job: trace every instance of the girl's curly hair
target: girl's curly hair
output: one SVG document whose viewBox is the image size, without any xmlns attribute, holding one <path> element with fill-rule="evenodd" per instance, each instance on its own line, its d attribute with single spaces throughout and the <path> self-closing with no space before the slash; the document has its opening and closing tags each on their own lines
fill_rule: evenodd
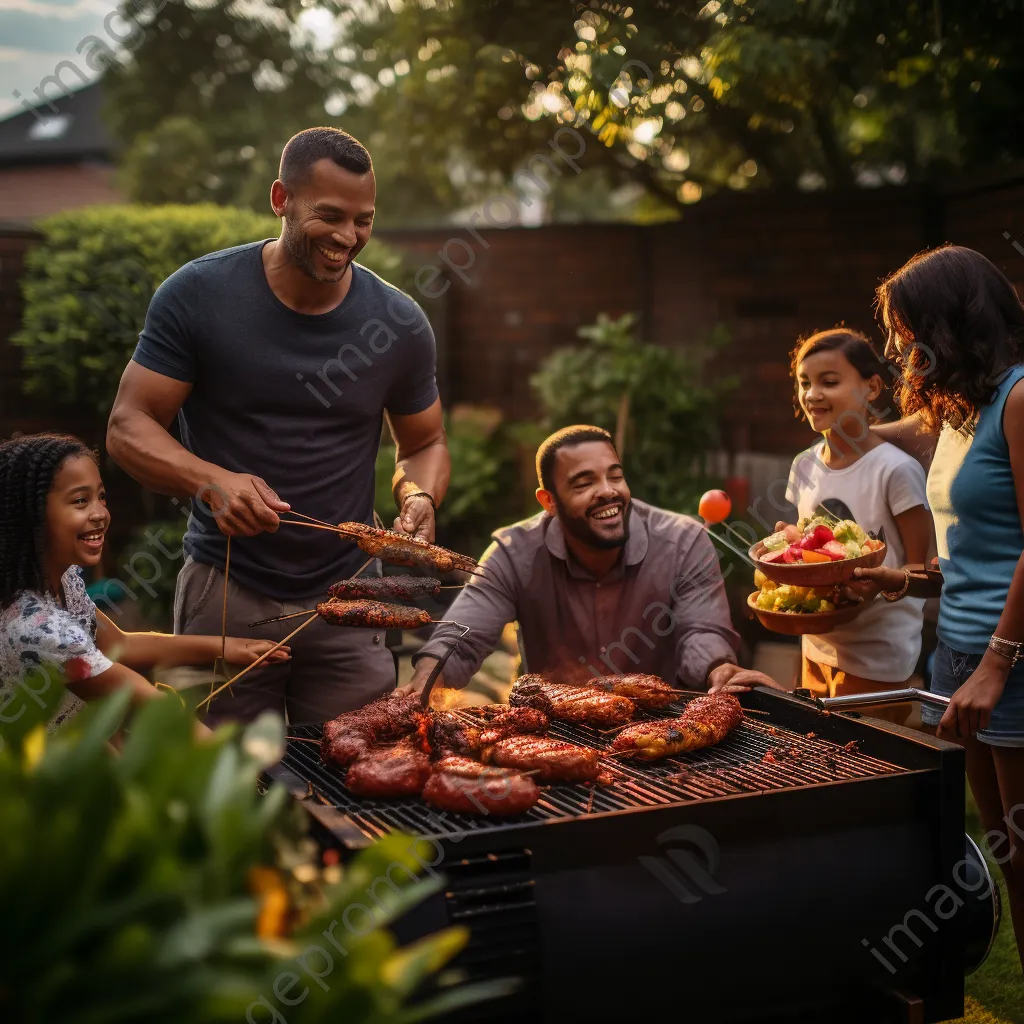
<svg viewBox="0 0 1024 1024">
<path fill-rule="evenodd" d="M 57 472 L 68 459 L 83 456 L 96 460 L 96 455 L 82 440 L 55 432 L 23 436 L 0 443 L 0 609 L 8 607 L 22 591 L 44 592 L 46 588 L 43 567 L 43 560 L 46 532 L 46 500 Z"/>
<path fill-rule="evenodd" d="M 1010 282 L 990 260 L 970 248 L 948 245 L 919 253 L 883 281 L 876 291 L 876 312 L 891 342 L 900 341 L 898 362 L 903 372 L 894 391 L 904 417 L 918 412 L 933 431 L 946 423 L 956 428 L 973 425 L 981 408 L 992 401 L 1002 372 L 1024 360 L 1024 306 Z"/>
</svg>

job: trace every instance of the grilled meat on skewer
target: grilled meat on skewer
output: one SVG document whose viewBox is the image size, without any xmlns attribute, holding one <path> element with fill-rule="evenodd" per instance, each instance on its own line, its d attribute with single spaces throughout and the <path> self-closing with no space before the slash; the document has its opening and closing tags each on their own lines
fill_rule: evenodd
<svg viewBox="0 0 1024 1024">
<path fill-rule="evenodd" d="M 580 685 L 629 698 L 638 706 L 645 709 L 662 708 L 676 700 L 678 693 L 666 682 L 657 676 L 640 674 L 624 674 L 592 678 L 581 681 Z"/>
<path fill-rule="evenodd" d="M 528 771 L 536 771 L 538 780 L 545 782 L 571 782 L 594 781 L 598 776 L 600 763 L 597 751 L 564 741 L 529 735 L 517 735 L 499 741 L 482 752 L 483 759 L 486 763 Z"/>
<path fill-rule="evenodd" d="M 680 716 L 672 719 L 635 723 L 618 734 L 612 744 L 612 751 L 630 751 L 634 756 L 643 760 L 653 760 L 714 745 L 726 737 L 730 731 L 740 724 L 743 714 L 739 701 L 731 694 L 718 693 L 706 695 L 692 700 Z"/>
<path fill-rule="evenodd" d="M 629 698 L 609 693 L 603 693 L 589 687 L 548 682 L 540 675 L 525 675 L 516 680 L 509 695 L 509 704 L 514 707 L 531 707 L 542 711 L 549 716 L 567 721 L 592 725 L 599 728 L 606 728 L 623 724 L 631 720 L 636 706 Z"/>
<path fill-rule="evenodd" d="M 430 776 L 431 770 L 429 759 L 409 737 L 393 746 L 372 748 L 354 762 L 347 772 L 345 782 L 351 792 L 360 797 L 395 797 L 419 795 Z"/>
<path fill-rule="evenodd" d="M 406 576 L 391 576 L 387 577 L 356 577 L 335 582 L 328 590 L 328 599 L 349 600 L 371 599 L 385 601 L 416 601 L 426 597 L 432 597 L 440 594 L 441 585 L 438 580 L 428 577 Z"/>
<path fill-rule="evenodd" d="M 393 564 L 415 567 L 443 574 L 458 571 L 473 572 L 479 564 L 469 557 L 428 542 L 394 531 L 375 528 L 359 523 L 345 522 L 337 525 L 367 554 Z"/>
<path fill-rule="evenodd" d="M 435 771 L 423 787 L 422 797 L 429 806 L 445 811 L 469 814 L 483 814 L 491 816 L 509 816 L 523 813 L 535 804 L 541 793 L 533 779 L 514 772 L 495 777 L 484 774 L 475 778 L 444 771 Z"/>
<path fill-rule="evenodd" d="M 435 773 L 444 773 L 465 778 L 477 778 L 485 776 L 492 778 L 505 778 L 517 774 L 516 770 L 492 765 L 486 765 L 469 757 L 453 754 L 448 754 L 433 763 L 433 769 Z"/>
<path fill-rule="evenodd" d="M 483 725 L 468 725 L 455 713 L 448 711 L 433 712 L 430 728 L 430 740 L 433 750 L 474 756 L 484 748 L 509 736 L 527 733 L 543 733 L 547 731 L 548 719 L 543 713 L 532 708 L 512 708 L 502 705 L 499 711 Z"/>
<path fill-rule="evenodd" d="M 325 621 L 331 624 L 341 626 L 381 629 L 416 629 L 431 623 L 432 619 L 429 613 L 421 609 L 403 605 L 389 604 L 372 600 L 344 600 L 332 599 L 316 604 L 316 611 Z"/>
</svg>

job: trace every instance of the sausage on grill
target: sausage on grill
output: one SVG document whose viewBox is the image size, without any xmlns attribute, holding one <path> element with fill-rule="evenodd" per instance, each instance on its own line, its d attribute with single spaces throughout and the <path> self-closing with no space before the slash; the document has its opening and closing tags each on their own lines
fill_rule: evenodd
<svg viewBox="0 0 1024 1024">
<path fill-rule="evenodd" d="M 551 717 L 573 722 L 587 724 L 600 728 L 606 728 L 623 724 L 631 720 L 636 707 L 629 698 L 610 693 L 602 693 L 590 687 L 549 682 L 539 675 L 525 675 L 516 680 L 509 695 L 509 705 L 516 707 L 531 707 L 542 711 Z"/>
<path fill-rule="evenodd" d="M 407 576 L 390 576 L 386 577 L 356 577 L 335 582 L 328 590 L 328 599 L 350 600 L 371 599 L 386 601 L 415 601 L 440 594 L 441 585 L 439 581 L 429 577 Z"/>
<path fill-rule="evenodd" d="M 657 676 L 641 674 L 623 674 L 600 677 L 595 677 L 581 681 L 581 685 L 628 698 L 641 708 L 651 709 L 662 708 L 676 700 L 678 693 L 666 682 Z"/>
<path fill-rule="evenodd" d="M 536 771 L 538 780 L 545 782 L 579 782 L 596 780 L 599 772 L 600 764 L 597 751 L 564 741 L 529 735 L 518 735 L 501 740 L 483 751 L 483 760 L 487 763 L 527 771 Z"/>
<path fill-rule="evenodd" d="M 512 771 L 496 777 L 485 774 L 475 778 L 444 771 L 435 771 L 423 787 L 422 797 L 430 807 L 447 811 L 468 814 L 482 814 L 495 817 L 522 814 L 536 803 L 541 793 L 533 779 Z"/>
<path fill-rule="evenodd" d="M 742 721 L 743 713 L 739 701 L 731 694 L 720 693 L 701 696 L 689 702 L 682 715 L 672 719 L 635 723 L 618 734 L 612 744 L 612 751 L 628 751 L 641 760 L 653 760 L 711 746 L 721 741 Z"/>
<path fill-rule="evenodd" d="M 429 613 L 422 609 L 401 605 L 389 604 L 372 600 L 342 600 L 332 599 L 316 604 L 316 611 L 325 621 L 331 624 L 341 626 L 381 629 L 415 629 L 430 624 L 432 620 Z"/>
<path fill-rule="evenodd" d="M 420 794 L 431 773 L 429 758 L 408 738 L 393 746 L 372 748 L 352 764 L 346 775 L 346 785 L 353 794 L 363 797 L 391 797 L 414 796 Z"/>
<path fill-rule="evenodd" d="M 468 572 L 478 568 L 478 563 L 469 557 L 434 544 L 394 531 L 372 527 L 360 523 L 344 522 L 337 525 L 367 554 L 393 564 L 415 567 L 443 574 L 458 570 Z"/>
</svg>

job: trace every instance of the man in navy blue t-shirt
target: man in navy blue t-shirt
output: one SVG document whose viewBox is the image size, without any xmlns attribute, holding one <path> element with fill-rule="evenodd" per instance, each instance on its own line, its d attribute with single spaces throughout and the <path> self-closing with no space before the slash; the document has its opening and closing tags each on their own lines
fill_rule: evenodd
<svg viewBox="0 0 1024 1024">
<path fill-rule="evenodd" d="M 175 596 L 175 633 L 220 633 L 229 536 L 227 634 L 281 639 L 297 624 L 294 620 L 250 629 L 248 622 L 314 606 L 333 581 L 353 575 L 366 558 L 354 545 L 321 530 L 282 525 L 278 515 L 291 509 L 330 522 L 372 522 L 375 461 L 385 414 L 398 447 L 393 491 L 399 514 L 394 528 L 432 541 L 435 509 L 446 491 L 450 466 L 435 379 L 435 346 L 430 325 L 416 302 L 354 261 L 373 230 L 375 183 L 369 154 L 357 140 L 335 128 L 311 128 L 293 137 L 283 151 L 279 175 L 271 190 L 271 207 L 283 223 L 280 237 L 216 252 L 188 263 L 169 277 L 154 294 L 135 353 L 123 375 L 108 426 L 107 450 L 139 483 L 164 494 L 192 496 L 192 509 Z M 250 719 L 267 707 L 287 714 L 292 723 L 317 723 L 374 699 L 395 685 L 393 661 L 380 633 L 334 627 L 318 620 L 294 638 L 289 662 L 259 667 L 210 705 L 209 719 Z M 168 432 L 177 416 L 181 444 Z"/>
</svg>

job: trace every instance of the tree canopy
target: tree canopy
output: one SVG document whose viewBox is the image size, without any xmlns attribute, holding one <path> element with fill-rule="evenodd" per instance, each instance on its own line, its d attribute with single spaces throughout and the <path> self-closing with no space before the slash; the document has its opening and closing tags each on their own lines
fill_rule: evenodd
<svg viewBox="0 0 1024 1024">
<path fill-rule="evenodd" d="M 383 212 L 405 223 L 441 218 L 505 187 L 533 153 L 544 153 L 560 126 L 586 133 L 586 184 L 567 174 L 543 184 L 549 217 L 670 217 L 715 190 L 766 187 L 834 188 L 929 181 L 956 171 L 1024 156 L 1024 112 L 1015 99 L 1024 89 L 1024 4 L 1017 0 L 669 0 L 571 2 L 557 0 L 322 0 L 315 8 L 294 0 L 168 0 L 159 11 L 130 15 L 146 30 L 145 39 L 112 72 L 109 83 L 113 127 L 128 146 L 126 170 L 139 198 L 204 199 L 263 202 L 280 147 L 292 131 L 316 122 L 342 125 L 369 145 L 379 173 Z M 165 155 L 179 170 L 162 181 L 154 170 Z"/>
</svg>

